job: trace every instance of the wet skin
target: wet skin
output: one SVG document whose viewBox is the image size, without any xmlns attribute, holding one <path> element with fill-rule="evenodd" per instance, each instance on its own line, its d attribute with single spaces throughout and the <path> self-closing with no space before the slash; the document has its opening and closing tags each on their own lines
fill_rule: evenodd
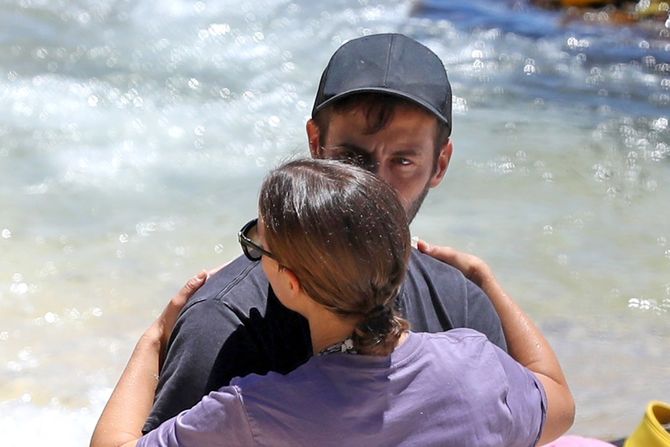
<svg viewBox="0 0 670 447">
<path fill-rule="evenodd" d="M 414 218 L 429 189 L 438 186 L 446 172 L 452 152 L 452 145 L 450 140 L 441 147 L 436 158 L 435 143 L 437 128 L 437 121 L 435 117 L 422 109 L 412 106 L 401 105 L 396 107 L 392 118 L 385 128 L 374 134 L 368 133 L 364 114 L 359 109 L 338 113 L 332 112 L 326 136 L 322 138 L 315 122 L 311 120 L 307 123 L 307 130 L 312 156 L 316 158 L 340 159 L 358 164 L 386 180 L 397 192 L 410 221 Z"/>
</svg>

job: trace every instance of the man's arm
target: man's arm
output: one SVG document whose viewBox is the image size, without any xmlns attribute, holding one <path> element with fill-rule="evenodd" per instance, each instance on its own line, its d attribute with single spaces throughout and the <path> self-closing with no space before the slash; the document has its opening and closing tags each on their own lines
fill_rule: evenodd
<svg viewBox="0 0 670 447">
<path fill-rule="evenodd" d="M 204 395 L 225 385 L 232 377 L 227 377 L 226 364 L 216 369 L 218 358 L 226 353 L 230 363 L 235 362 L 243 369 L 244 354 L 253 355 L 254 351 L 245 340 L 244 326 L 240 316 L 231 310 L 219 297 L 231 291 L 239 290 L 249 306 L 262 305 L 265 301 L 265 293 L 250 280 L 255 265 L 242 256 L 237 258 L 223 267 L 210 273 L 207 281 L 190 301 L 178 318 L 168 345 L 165 360 L 160 373 L 154 405 L 142 430 L 145 434 L 156 428 L 163 422 L 198 403 Z"/>
<path fill-rule="evenodd" d="M 175 327 L 158 380 L 157 390 L 151 411 L 142 430 L 145 434 L 156 428 L 163 422 L 198 403 L 205 395 L 225 384 L 222 376 L 219 383 L 210 384 L 212 374 L 218 358 L 228 340 L 241 323 L 228 308 L 209 298 L 196 303 L 181 314 Z M 237 356 L 233 354 L 230 361 L 234 361 Z M 229 343 L 229 350 L 233 343 Z"/>
<path fill-rule="evenodd" d="M 575 407 L 573 397 L 554 351 L 539 329 L 533 322 L 499 284 L 489 266 L 477 257 L 446 247 L 430 246 L 422 240 L 419 244 L 420 250 L 457 268 L 467 277 L 482 288 L 493 304 L 500 318 L 510 354 L 514 359 L 534 373 L 544 386 L 548 403 L 546 423 L 539 444 L 544 444 L 556 438 L 568 430 L 574 421 Z"/>
<path fill-rule="evenodd" d="M 154 405 L 143 429 L 144 434 L 158 427 L 161 423 L 194 406 L 207 394 L 229 384 L 231 379 L 253 373 L 264 374 L 271 370 L 287 374 L 305 361 L 311 353 L 310 337 L 307 322 L 302 316 L 285 308 L 273 294 L 259 263 L 250 261 L 241 255 L 222 269 L 208 277 L 207 281 L 193 297 L 179 317 L 169 344 L 164 365 L 161 371 Z"/>
</svg>

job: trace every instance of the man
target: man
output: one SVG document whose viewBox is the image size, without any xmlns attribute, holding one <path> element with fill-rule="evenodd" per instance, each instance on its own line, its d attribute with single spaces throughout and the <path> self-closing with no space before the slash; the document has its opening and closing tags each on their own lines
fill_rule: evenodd
<svg viewBox="0 0 670 447">
<path fill-rule="evenodd" d="M 323 73 L 307 131 L 312 156 L 337 159 L 360 164 L 376 173 L 392 185 L 399 195 L 410 220 L 414 217 L 429 189 L 438 186 L 446 172 L 452 152 L 451 133 L 451 88 L 442 62 L 428 48 L 409 38 L 398 34 L 381 34 L 352 40 L 338 49 Z M 289 372 L 307 360 L 312 353 L 309 331 L 305 319 L 281 305 L 264 276 L 260 265 L 241 256 L 213 275 L 189 302 L 175 325 L 158 383 L 155 404 L 143 431 L 148 432 L 167 419 L 196 404 L 204 395 L 225 385 L 234 377 L 270 371 Z M 415 332 L 438 332 L 457 327 L 468 327 L 478 330 L 504 349 L 506 345 L 498 316 L 484 293 L 454 268 L 413 250 L 408 274 L 397 303 Z"/>
</svg>

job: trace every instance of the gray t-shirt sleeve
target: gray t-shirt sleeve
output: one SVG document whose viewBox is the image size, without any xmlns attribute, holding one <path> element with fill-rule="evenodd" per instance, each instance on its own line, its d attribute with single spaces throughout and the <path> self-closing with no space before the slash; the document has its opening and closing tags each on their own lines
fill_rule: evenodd
<svg viewBox="0 0 670 447">
<path fill-rule="evenodd" d="M 251 262 L 242 256 L 212 276 L 206 282 L 189 301 L 178 319 L 172 334 L 160 376 L 153 408 L 143 428 L 143 434 L 156 428 L 163 422 L 194 406 L 207 394 L 229 384 L 231 378 L 244 376 L 252 372 L 262 374 L 269 371 L 288 372 L 305 362 L 311 353 L 310 337 L 307 322 L 302 316 L 284 307 L 271 291 L 259 262 Z"/>
<path fill-rule="evenodd" d="M 228 386 L 206 396 L 195 406 L 166 421 L 157 428 L 141 438 L 138 443 L 138 447 L 165 447 L 238 446 L 242 447 L 254 445 L 254 441 L 240 393 L 239 389 L 234 386 Z"/>
<path fill-rule="evenodd" d="M 161 422 L 165 421 L 184 410 L 193 407 L 210 391 L 214 390 L 209 384 L 210 374 L 220 352 L 239 324 L 239 319 L 227 308 L 209 299 L 196 303 L 187 309 L 179 318 L 171 339 L 170 347 L 160 377 L 153 407 L 143 429 L 145 433 L 157 427 Z M 237 353 L 233 352 L 231 358 Z"/>
<path fill-rule="evenodd" d="M 499 317 L 489 299 L 479 287 L 463 276 L 460 271 L 449 265 L 413 249 L 407 276 L 400 299 L 401 309 L 411 324 L 412 331 L 435 333 L 457 328 L 470 328 L 482 333 L 495 345 L 506 351 L 507 347 Z"/>
</svg>

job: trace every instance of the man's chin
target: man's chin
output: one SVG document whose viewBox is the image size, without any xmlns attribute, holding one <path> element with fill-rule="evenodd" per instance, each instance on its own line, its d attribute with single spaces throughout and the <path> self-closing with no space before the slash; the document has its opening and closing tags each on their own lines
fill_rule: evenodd
<svg viewBox="0 0 670 447">
<path fill-rule="evenodd" d="M 409 204 L 409 205 L 406 209 L 407 219 L 408 217 L 408 223 L 412 224 L 411 223 L 418 212 L 429 191 L 429 186 L 426 186 L 419 196 Z"/>
</svg>

